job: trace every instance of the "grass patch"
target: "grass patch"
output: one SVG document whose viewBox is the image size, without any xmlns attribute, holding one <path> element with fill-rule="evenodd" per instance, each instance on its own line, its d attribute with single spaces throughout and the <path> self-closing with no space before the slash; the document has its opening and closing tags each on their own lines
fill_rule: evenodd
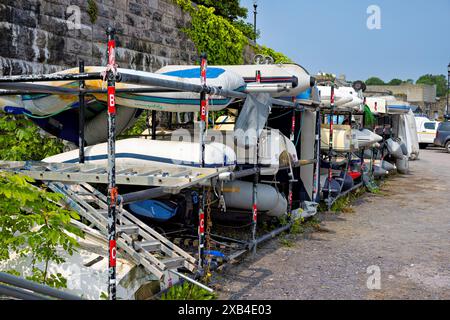
<svg viewBox="0 0 450 320">
<path fill-rule="evenodd" d="M 295 244 L 294 241 L 287 236 L 284 237 L 280 239 L 280 244 L 284 247 L 290 248 L 294 247 Z"/>
<path fill-rule="evenodd" d="M 181 300 L 216 300 L 218 296 L 214 293 L 211 293 L 202 288 L 190 283 L 185 282 L 181 285 L 176 285 L 170 288 L 167 292 L 162 295 L 160 300 L 174 300 L 172 301 Z"/>
</svg>

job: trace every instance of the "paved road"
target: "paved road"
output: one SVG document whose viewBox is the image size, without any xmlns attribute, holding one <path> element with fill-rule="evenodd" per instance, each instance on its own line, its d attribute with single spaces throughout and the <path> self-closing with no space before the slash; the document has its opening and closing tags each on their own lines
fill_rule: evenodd
<svg viewBox="0 0 450 320">
<path fill-rule="evenodd" d="M 275 240 L 262 247 L 254 258 L 247 258 L 243 264 L 229 269 L 222 277 L 220 295 L 221 299 L 450 299 L 450 155 L 438 150 L 426 150 L 421 153 L 421 160 L 411 163 L 411 174 L 406 176 L 395 176 L 386 183 L 381 194 L 363 196 L 354 206 L 354 212 L 337 215 L 326 215 L 321 217 L 323 226 L 331 232 L 315 232 L 306 237 L 299 237 L 291 248 L 281 246 L 279 240 Z M 369 282 L 375 289 L 369 289 L 367 283 L 369 275 L 366 268 L 376 266 L 372 275 L 376 276 L 378 266 L 380 273 L 380 289 L 376 290 L 378 281 Z"/>
</svg>

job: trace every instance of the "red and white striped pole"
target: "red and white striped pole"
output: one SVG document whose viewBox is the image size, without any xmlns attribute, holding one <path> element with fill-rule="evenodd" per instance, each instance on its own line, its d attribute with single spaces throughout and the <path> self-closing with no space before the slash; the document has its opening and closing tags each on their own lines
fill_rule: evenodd
<svg viewBox="0 0 450 320">
<path fill-rule="evenodd" d="M 200 126 L 199 130 L 200 158 L 201 167 L 205 167 L 205 137 L 208 124 L 208 100 L 206 90 L 203 90 L 200 94 Z M 203 188 L 199 205 L 199 217 L 198 235 L 199 239 L 198 252 L 198 265 L 199 269 L 202 269 L 205 243 L 205 212 L 204 214 L 206 192 L 204 187 Z M 206 88 L 207 82 L 207 54 L 202 54 L 200 58 L 200 77 L 201 83 L 205 89 Z"/>
<path fill-rule="evenodd" d="M 108 118 L 108 194 L 107 198 L 108 210 L 108 222 L 109 258 L 109 274 L 108 291 L 110 300 L 116 300 L 116 260 L 117 256 L 116 235 L 116 210 L 118 191 L 117 192 L 116 181 L 115 155 L 116 125 L 115 85 L 116 70 L 115 55 L 115 29 L 109 26 L 107 30 L 108 42 L 108 64 L 106 72 L 108 86 L 107 90 Z"/>
<path fill-rule="evenodd" d="M 294 142 L 295 138 L 295 134 L 296 120 L 295 122 L 296 114 L 295 109 L 293 109 L 292 112 L 291 130 L 291 141 Z M 295 103 L 296 100 L 294 96 L 291 101 Z"/>
<path fill-rule="evenodd" d="M 205 136 L 207 131 L 208 123 L 208 98 L 205 90 L 203 90 L 200 95 L 200 120 L 201 125 L 200 129 L 201 157 L 201 162 L 203 168 L 205 165 Z M 207 83 L 207 55 L 202 53 L 201 58 L 200 73 L 201 83 L 206 90 Z"/>
</svg>

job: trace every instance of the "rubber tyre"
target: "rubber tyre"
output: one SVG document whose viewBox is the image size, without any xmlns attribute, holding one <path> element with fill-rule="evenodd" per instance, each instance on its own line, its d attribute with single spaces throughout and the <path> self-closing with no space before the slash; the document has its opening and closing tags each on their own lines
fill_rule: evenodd
<svg viewBox="0 0 450 320">
<path fill-rule="evenodd" d="M 447 141 L 445 145 L 445 148 L 448 153 L 450 153 L 450 141 Z"/>
<path fill-rule="evenodd" d="M 420 149 L 423 150 L 427 148 L 428 146 L 428 144 L 424 143 L 420 143 L 419 146 Z"/>
</svg>

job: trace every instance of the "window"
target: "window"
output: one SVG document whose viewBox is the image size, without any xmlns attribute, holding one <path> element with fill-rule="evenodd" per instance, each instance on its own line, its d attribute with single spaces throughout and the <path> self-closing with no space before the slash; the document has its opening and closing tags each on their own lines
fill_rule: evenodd
<svg viewBox="0 0 450 320">
<path fill-rule="evenodd" d="M 440 124 L 439 129 L 441 131 L 450 131 L 450 122 L 444 122 Z"/>
<path fill-rule="evenodd" d="M 424 124 L 424 128 L 428 130 L 435 130 L 436 126 L 436 123 L 431 122 L 427 122 Z"/>
</svg>

